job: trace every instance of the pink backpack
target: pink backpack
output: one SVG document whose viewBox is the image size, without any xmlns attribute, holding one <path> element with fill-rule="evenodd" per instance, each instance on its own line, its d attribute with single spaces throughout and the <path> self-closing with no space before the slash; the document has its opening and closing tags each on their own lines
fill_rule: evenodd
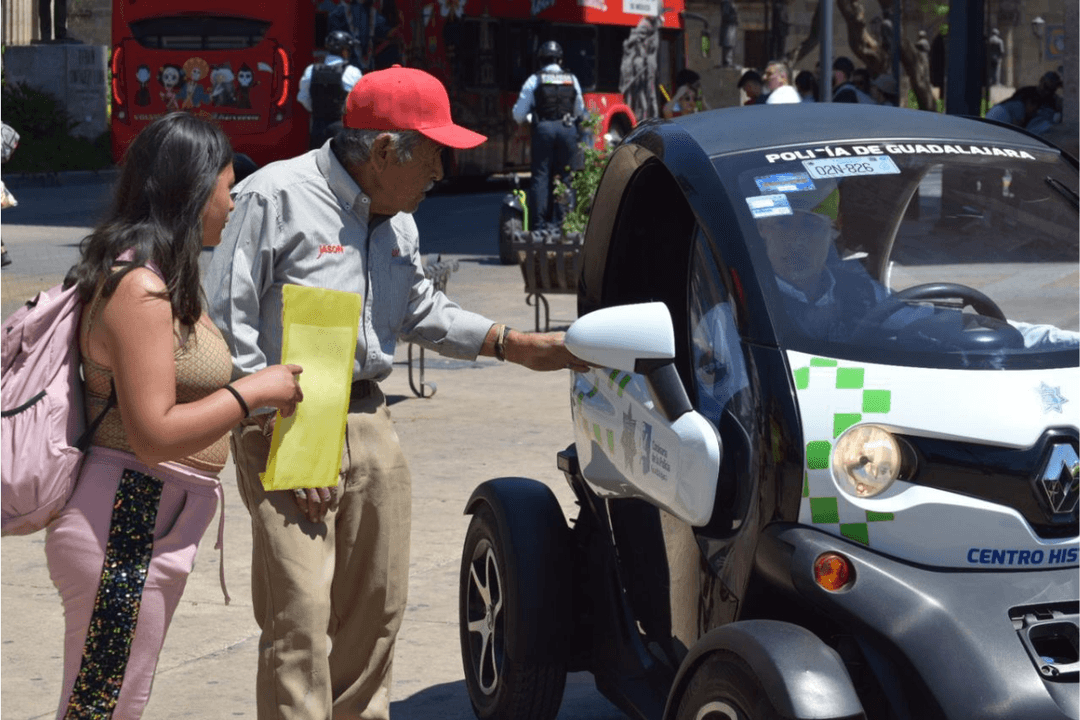
<svg viewBox="0 0 1080 720">
<path fill-rule="evenodd" d="M 73 492 L 85 450 L 104 415 L 115 403 L 115 387 L 105 409 L 87 428 L 85 420 L 78 334 L 82 306 L 77 286 L 66 288 L 59 285 L 39 294 L 10 316 L 2 325 L 0 380 L 2 407 L 0 414 L 0 510 L 0 535 L 26 535 L 42 529 L 61 511 Z"/>
</svg>

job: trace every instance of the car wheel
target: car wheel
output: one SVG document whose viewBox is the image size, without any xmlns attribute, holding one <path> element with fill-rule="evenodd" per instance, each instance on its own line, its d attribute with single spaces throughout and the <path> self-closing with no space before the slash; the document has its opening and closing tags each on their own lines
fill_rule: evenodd
<svg viewBox="0 0 1080 720">
<path fill-rule="evenodd" d="M 721 650 L 709 656 L 696 669 L 688 682 L 678 705 L 677 720 L 781 720 L 781 716 L 768 697 L 762 684 L 750 667 L 736 655 Z"/>
<path fill-rule="evenodd" d="M 506 623 L 511 614 L 508 608 L 523 601 L 508 583 L 506 565 L 514 559 L 508 558 L 493 512 L 486 504 L 477 509 L 469 526 L 464 545 L 460 580 L 459 617 L 462 653 L 468 693 L 476 716 L 484 720 L 551 720 L 556 717 L 564 690 L 567 670 L 565 662 L 545 663 L 516 662 L 508 655 Z"/>
<path fill-rule="evenodd" d="M 498 245 L 500 262 L 504 265 L 510 265 L 519 263 L 519 253 L 511 247 L 515 232 L 523 231 L 523 220 L 521 212 L 505 205 L 501 208 L 500 215 Z"/>
</svg>

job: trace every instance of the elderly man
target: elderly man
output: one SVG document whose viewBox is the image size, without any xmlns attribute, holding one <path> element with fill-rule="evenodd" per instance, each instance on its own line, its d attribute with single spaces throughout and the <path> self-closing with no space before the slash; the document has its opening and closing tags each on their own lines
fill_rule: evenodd
<svg viewBox="0 0 1080 720">
<path fill-rule="evenodd" d="M 766 104 L 780 104 L 799 103 L 801 99 L 799 93 L 791 83 L 791 74 L 786 63 L 774 60 L 768 64 L 762 77 L 768 93 Z"/>
<path fill-rule="evenodd" d="M 396 342 L 406 340 L 458 359 L 492 356 L 536 370 L 585 369 L 564 346 L 562 333 L 521 334 L 457 306 L 424 279 L 413 213 L 442 174 L 442 148 L 472 148 L 486 139 L 452 122 L 447 91 L 437 79 L 421 70 L 396 67 L 363 75 L 347 97 L 343 130 L 317 150 L 261 169 L 235 188 L 235 209 L 204 277 L 212 316 L 230 343 L 237 376 L 279 361 L 282 344 L 282 287 L 291 283 L 359 293 L 363 300 L 340 477 L 336 488 L 265 492 L 258 476 L 267 465 L 274 415 L 257 412 L 233 431 L 232 444 L 240 492 L 253 522 L 252 588 L 254 613 L 262 630 L 257 674 L 257 709 L 259 719 L 388 719 L 392 660 L 396 635 L 405 609 L 409 561 L 411 479 L 378 382 L 390 375 Z"/>
</svg>

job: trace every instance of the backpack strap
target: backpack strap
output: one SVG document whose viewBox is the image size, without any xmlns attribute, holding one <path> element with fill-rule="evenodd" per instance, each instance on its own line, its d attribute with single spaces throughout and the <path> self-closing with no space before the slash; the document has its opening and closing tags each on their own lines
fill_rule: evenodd
<svg viewBox="0 0 1080 720">
<path fill-rule="evenodd" d="M 86 452 L 99 426 L 108 412 L 117 405 L 117 394 L 114 380 L 111 383 L 111 392 L 105 407 L 89 425 L 76 442 L 75 447 L 82 452 Z"/>
</svg>

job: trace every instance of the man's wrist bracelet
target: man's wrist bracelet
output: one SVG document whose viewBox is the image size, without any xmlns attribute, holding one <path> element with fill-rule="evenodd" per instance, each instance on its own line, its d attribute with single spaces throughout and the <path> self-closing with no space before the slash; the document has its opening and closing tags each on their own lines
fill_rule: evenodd
<svg viewBox="0 0 1080 720">
<path fill-rule="evenodd" d="M 246 402 L 242 396 L 231 384 L 228 384 L 223 387 L 232 394 L 240 406 L 243 412 L 243 417 L 246 418 L 250 417 L 250 411 Z"/>
<path fill-rule="evenodd" d="M 509 327 L 504 324 L 499 326 L 494 343 L 494 351 L 496 358 L 500 361 L 505 362 L 506 358 L 505 349 L 506 341 L 510 331 Z"/>
</svg>

